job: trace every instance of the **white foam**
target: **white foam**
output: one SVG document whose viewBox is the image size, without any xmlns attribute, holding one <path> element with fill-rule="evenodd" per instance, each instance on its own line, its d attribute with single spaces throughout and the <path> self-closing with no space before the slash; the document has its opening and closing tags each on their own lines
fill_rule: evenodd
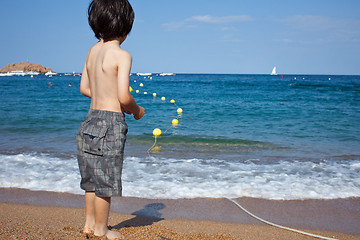
<svg viewBox="0 0 360 240">
<path fill-rule="evenodd" d="M 175 159 L 146 157 L 142 158 L 134 157 L 127 157 L 124 162 L 123 177 L 123 195 L 148 198 L 185 198 L 208 197 L 212 198 L 233 197 L 240 197 L 244 196 L 271 199 L 305 199 L 309 198 L 324 199 L 354 197 L 360 197 L 360 161 L 336 162 L 323 161 L 319 163 L 294 161 L 281 161 L 269 164 L 265 164 L 258 160 L 249 160 L 245 162 L 230 162 L 222 160 L 184 159 Z M 76 158 L 66 159 L 54 157 L 45 154 L 39 155 L 19 154 L 17 155 L 0 155 L 0 163 L 2 167 L 0 171 L 0 187 L 12 187 L 25 188 L 33 190 L 41 190 L 76 193 L 83 193 L 79 186 L 80 179 Z"/>
<path fill-rule="evenodd" d="M 279 162 L 275 164 L 267 165 L 252 162 L 244 163 L 231 163 L 218 160 L 204 160 L 194 159 L 190 161 L 174 159 L 141 159 L 133 158 L 127 161 L 124 168 L 124 188 L 126 195 L 134 196 L 145 195 L 151 198 L 183 198 L 206 197 L 240 197 L 245 196 L 274 199 L 337 198 L 360 196 L 359 173 L 350 169 L 349 165 L 337 163 L 324 163 L 316 164 L 309 162 Z M 155 167 L 149 163 L 158 162 Z M 137 169 L 127 165 L 135 165 Z M 132 181 L 126 181 L 127 177 Z"/>
<path fill-rule="evenodd" d="M 76 159 L 64 159 L 53 157 L 45 154 L 39 155 L 19 154 L 17 155 L 0 155 L 0 163 L 2 167 L 0 170 L 0 187 L 5 187 L 24 188 L 32 190 L 42 190 L 59 192 L 82 193 L 81 189 L 79 187 L 80 176 L 79 173 Z"/>
</svg>

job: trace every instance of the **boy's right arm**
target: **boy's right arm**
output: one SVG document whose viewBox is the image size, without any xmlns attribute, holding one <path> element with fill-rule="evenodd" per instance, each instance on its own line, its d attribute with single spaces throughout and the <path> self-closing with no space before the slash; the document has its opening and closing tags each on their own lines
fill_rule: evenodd
<svg viewBox="0 0 360 240">
<path fill-rule="evenodd" d="M 131 94 L 129 90 L 129 77 L 131 68 L 132 58 L 130 54 L 124 51 L 124 53 L 123 51 L 119 57 L 120 63 L 119 65 L 118 63 L 118 99 L 122 107 L 125 108 L 126 112 L 129 112 L 133 114 L 135 119 L 138 120 L 143 117 L 145 113 L 145 109 L 137 104 L 135 100 Z"/>
</svg>

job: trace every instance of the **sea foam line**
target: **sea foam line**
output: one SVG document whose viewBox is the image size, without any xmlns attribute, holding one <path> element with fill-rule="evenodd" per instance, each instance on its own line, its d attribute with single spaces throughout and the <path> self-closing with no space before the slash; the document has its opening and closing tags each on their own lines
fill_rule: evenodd
<svg viewBox="0 0 360 240">
<path fill-rule="evenodd" d="M 360 161 L 351 161 L 333 162 L 323 161 L 319 163 L 292 161 L 281 161 L 269 164 L 262 164 L 261 161 L 231 162 L 223 160 L 186 159 L 142 157 L 126 157 L 123 172 L 123 196 L 129 196 L 160 199 L 193 198 L 201 197 L 218 198 L 252 197 L 270 199 L 325 199 L 355 197 L 360 197 Z M 81 194 L 84 192 L 79 188 L 80 178 L 76 158 L 64 159 L 44 154 L 19 154 L 15 155 L 0 155 L 0 164 L 4 167 L 0 168 L 0 187 L 11 187 Z"/>
</svg>

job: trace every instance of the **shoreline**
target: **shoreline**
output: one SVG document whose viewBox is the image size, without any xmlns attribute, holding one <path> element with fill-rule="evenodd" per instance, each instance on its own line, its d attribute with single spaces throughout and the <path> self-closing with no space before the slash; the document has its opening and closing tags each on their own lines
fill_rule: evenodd
<svg viewBox="0 0 360 240">
<path fill-rule="evenodd" d="M 294 237 L 293 233 L 266 225 L 251 217 L 227 199 L 198 198 L 194 199 L 149 199 L 130 197 L 112 198 L 111 214 L 125 218 L 125 222 L 135 222 L 139 219 L 144 219 L 152 224 L 145 225 L 153 227 L 153 223 L 168 226 L 177 231 L 184 231 L 192 229 L 191 225 L 215 224 L 217 229 L 226 228 L 227 233 L 231 232 L 235 239 L 252 239 L 244 238 L 242 229 L 256 229 L 257 234 L 263 228 L 270 229 L 278 233 L 283 233 Z M 360 231 L 358 227 L 360 223 L 360 198 L 355 198 L 324 200 L 271 200 L 251 198 L 239 198 L 235 200 L 254 214 L 276 224 L 298 229 L 306 229 L 312 233 L 322 233 L 329 237 L 344 239 L 360 239 Z M 48 209 L 75 209 L 83 213 L 84 204 L 82 195 L 21 189 L 15 188 L 0 188 L 0 206 L 18 206 L 31 208 L 36 207 Z M 214 234 L 209 230 L 195 230 L 201 227 L 196 227 L 194 231 Z M 124 226 L 118 223 L 114 225 Z M 267 237 L 263 239 L 272 239 Z"/>
</svg>

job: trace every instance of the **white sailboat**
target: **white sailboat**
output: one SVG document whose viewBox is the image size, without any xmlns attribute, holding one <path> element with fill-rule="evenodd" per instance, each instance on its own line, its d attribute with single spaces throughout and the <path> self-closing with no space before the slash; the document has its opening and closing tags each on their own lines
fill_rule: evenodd
<svg viewBox="0 0 360 240">
<path fill-rule="evenodd" d="M 276 70 L 276 66 L 275 66 L 272 71 L 271 74 L 272 75 L 277 75 Z"/>
</svg>

